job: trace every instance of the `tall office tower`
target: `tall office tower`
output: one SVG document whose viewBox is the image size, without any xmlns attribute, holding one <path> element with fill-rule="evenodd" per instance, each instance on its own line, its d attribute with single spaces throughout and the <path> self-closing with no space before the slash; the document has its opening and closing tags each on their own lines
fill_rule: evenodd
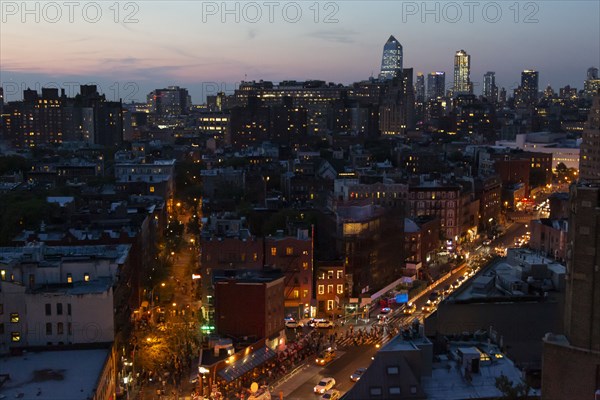
<svg viewBox="0 0 600 400">
<path fill-rule="evenodd" d="M 396 77 L 401 78 L 402 75 L 403 51 L 401 44 L 392 35 L 384 45 L 380 72 L 379 77 L 380 80 L 389 80 Z"/>
<path fill-rule="evenodd" d="M 483 87 L 483 97 L 487 99 L 489 102 L 496 103 L 498 99 L 498 88 L 495 82 L 495 72 L 489 71 L 484 74 Z"/>
<path fill-rule="evenodd" d="M 425 81 L 424 76 L 422 72 L 418 72 L 417 75 L 415 87 L 415 93 L 416 101 L 421 103 L 424 102 L 425 98 Z"/>
<path fill-rule="evenodd" d="M 544 339 L 542 378 L 542 395 L 544 400 L 575 399 L 600 398 L 600 172 L 600 95 L 595 95 L 585 129 L 581 146 L 582 156 L 580 160 L 580 180 L 570 188 L 570 209 L 568 239 L 564 329 L 564 335 L 547 334 Z"/>
<path fill-rule="evenodd" d="M 470 56 L 464 50 L 460 50 L 456 52 L 454 59 L 454 79 L 453 96 L 461 94 L 472 94 L 473 90 L 472 82 L 470 80 Z"/>
<path fill-rule="evenodd" d="M 428 74 L 427 79 L 427 100 L 434 99 L 445 97 L 445 72 L 433 72 Z"/>
<path fill-rule="evenodd" d="M 505 104 L 507 99 L 507 92 L 505 88 L 503 87 L 502 87 L 499 92 L 498 100 L 500 104 Z"/>
<path fill-rule="evenodd" d="M 521 75 L 521 84 L 517 91 L 516 101 L 518 105 L 529 107 L 533 106 L 537 104 L 539 87 L 538 84 L 539 79 L 539 75 L 538 71 L 532 70 L 524 70 Z"/>
<path fill-rule="evenodd" d="M 584 92 L 587 97 L 591 97 L 598 93 L 600 89 L 600 80 L 598 76 L 598 68 L 592 67 L 587 70 L 587 78 L 584 84 Z"/>
</svg>

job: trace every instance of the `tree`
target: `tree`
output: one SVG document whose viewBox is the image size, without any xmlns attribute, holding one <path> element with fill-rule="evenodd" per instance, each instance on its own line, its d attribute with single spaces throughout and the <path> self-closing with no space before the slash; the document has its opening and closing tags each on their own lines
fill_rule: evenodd
<svg viewBox="0 0 600 400">
<path fill-rule="evenodd" d="M 522 382 L 515 385 L 508 377 L 502 374 L 501 376 L 496 378 L 495 383 L 496 388 L 504 395 L 498 399 L 506 400 L 523 400 L 529 397 L 530 386 L 526 382 Z"/>
</svg>

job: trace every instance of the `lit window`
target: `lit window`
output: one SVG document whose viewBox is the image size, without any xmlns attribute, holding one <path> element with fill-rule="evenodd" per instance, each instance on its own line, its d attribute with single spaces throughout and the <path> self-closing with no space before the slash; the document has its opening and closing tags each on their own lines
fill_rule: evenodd
<svg viewBox="0 0 600 400">
<path fill-rule="evenodd" d="M 271 254 L 272 256 L 276 256 L 277 254 L 277 249 L 276 247 L 272 247 L 271 250 Z"/>
<path fill-rule="evenodd" d="M 11 334 L 11 338 L 12 342 L 19 342 L 21 339 L 20 332 L 12 332 Z"/>
<path fill-rule="evenodd" d="M 0 270 L 0 278 L 3 282 L 6 278 L 6 270 Z"/>
<path fill-rule="evenodd" d="M 85 273 L 84 276 L 84 280 L 85 282 L 89 282 L 90 281 L 90 277 L 89 273 Z"/>
<path fill-rule="evenodd" d="M 320 294 L 324 294 L 324 285 L 318 285 L 318 293 Z"/>
<path fill-rule="evenodd" d="M 331 284 L 332 285 L 328 285 L 327 288 L 327 293 L 333 293 L 333 285 Z"/>
<path fill-rule="evenodd" d="M 293 255 L 293 248 L 291 247 L 286 247 L 286 255 Z"/>
<path fill-rule="evenodd" d="M 71 273 L 67 273 L 67 283 L 73 283 L 72 275 Z"/>
<path fill-rule="evenodd" d="M 10 322 L 13 323 L 18 323 L 20 320 L 19 314 L 17 313 L 11 313 L 10 316 Z"/>
<path fill-rule="evenodd" d="M 303 269 L 306 269 L 304 270 L 308 269 L 308 262 L 303 262 L 302 265 Z"/>
<path fill-rule="evenodd" d="M 337 273 L 337 279 L 342 279 L 343 277 L 343 272 L 342 270 L 338 270 Z"/>
<path fill-rule="evenodd" d="M 332 300 L 328 300 L 327 303 L 327 311 L 330 311 L 334 309 L 334 301 Z"/>
<path fill-rule="evenodd" d="M 155 188 L 154 186 L 150 186 L 149 189 L 150 192 L 153 193 L 155 192 Z"/>
<path fill-rule="evenodd" d="M 343 294 L 343 284 L 338 284 L 337 287 L 337 294 Z"/>
</svg>

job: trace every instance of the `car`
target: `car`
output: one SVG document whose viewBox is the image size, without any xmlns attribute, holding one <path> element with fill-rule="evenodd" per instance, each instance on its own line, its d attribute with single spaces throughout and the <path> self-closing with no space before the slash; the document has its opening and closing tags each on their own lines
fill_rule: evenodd
<svg viewBox="0 0 600 400">
<path fill-rule="evenodd" d="M 297 321 L 293 320 L 288 320 L 286 321 L 285 322 L 285 326 L 288 328 L 294 329 L 299 327 L 300 325 Z"/>
<path fill-rule="evenodd" d="M 333 322 L 323 319 L 324 320 L 320 320 L 316 321 L 316 327 L 319 328 L 333 328 L 334 326 Z"/>
<path fill-rule="evenodd" d="M 483 243 L 484 246 L 490 246 L 491 244 L 491 240 L 487 239 L 488 240 L 484 240 Z"/>
<path fill-rule="evenodd" d="M 316 359 L 316 363 L 319 365 L 324 365 L 328 363 L 334 359 L 335 357 L 335 352 L 333 349 L 329 348 L 328 349 L 321 353 Z"/>
<path fill-rule="evenodd" d="M 334 387 L 336 382 L 334 378 L 332 377 L 325 377 L 320 380 L 318 384 L 314 387 L 314 392 L 319 394 L 323 394 Z"/>
<path fill-rule="evenodd" d="M 340 399 L 341 395 L 341 392 L 337 390 L 333 389 L 329 390 L 321 396 L 320 400 L 336 400 Z"/>
<path fill-rule="evenodd" d="M 387 307 L 385 307 L 381 309 L 380 313 L 383 314 L 387 314 L 391 312 L 391 308 Z"/>
<path fill-rule="evenodd" d="M 423 306 L 422 307 L 422 311 L 426 313 L 427 313 L 431 312 L 433 308 L 431 304 L 427 304 Z"/>
<path fill-rule="evenodd" d="M 354 382 L 357 382 L 361 377 L 367 369 L 368 368 L 358 368 L 354 373 L 350 375 L 350 379 Z"/>
</svg>

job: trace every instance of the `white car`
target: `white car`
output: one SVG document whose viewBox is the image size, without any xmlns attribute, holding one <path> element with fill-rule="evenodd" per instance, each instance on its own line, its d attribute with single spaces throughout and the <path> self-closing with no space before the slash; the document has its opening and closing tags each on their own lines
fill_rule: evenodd
<svg viewBox="0 0 600 400">
<path fill-rule="evenodd" d="M 334 387 L 336 382 L 334 378 L 330 377 L 328 377 L 321 379 L 321 380 L 314 388 L 314 392 L 318 394 L 323 394 Z"/>
<path fill-rule="evenodd" d="M 285 325 L 287 328 L 291 328 L 294 329 L 299 327 L 300 325 L 297 321 L 293 320 L 287 320 L 286 322 L 285 320 Z"/>
</svg>

